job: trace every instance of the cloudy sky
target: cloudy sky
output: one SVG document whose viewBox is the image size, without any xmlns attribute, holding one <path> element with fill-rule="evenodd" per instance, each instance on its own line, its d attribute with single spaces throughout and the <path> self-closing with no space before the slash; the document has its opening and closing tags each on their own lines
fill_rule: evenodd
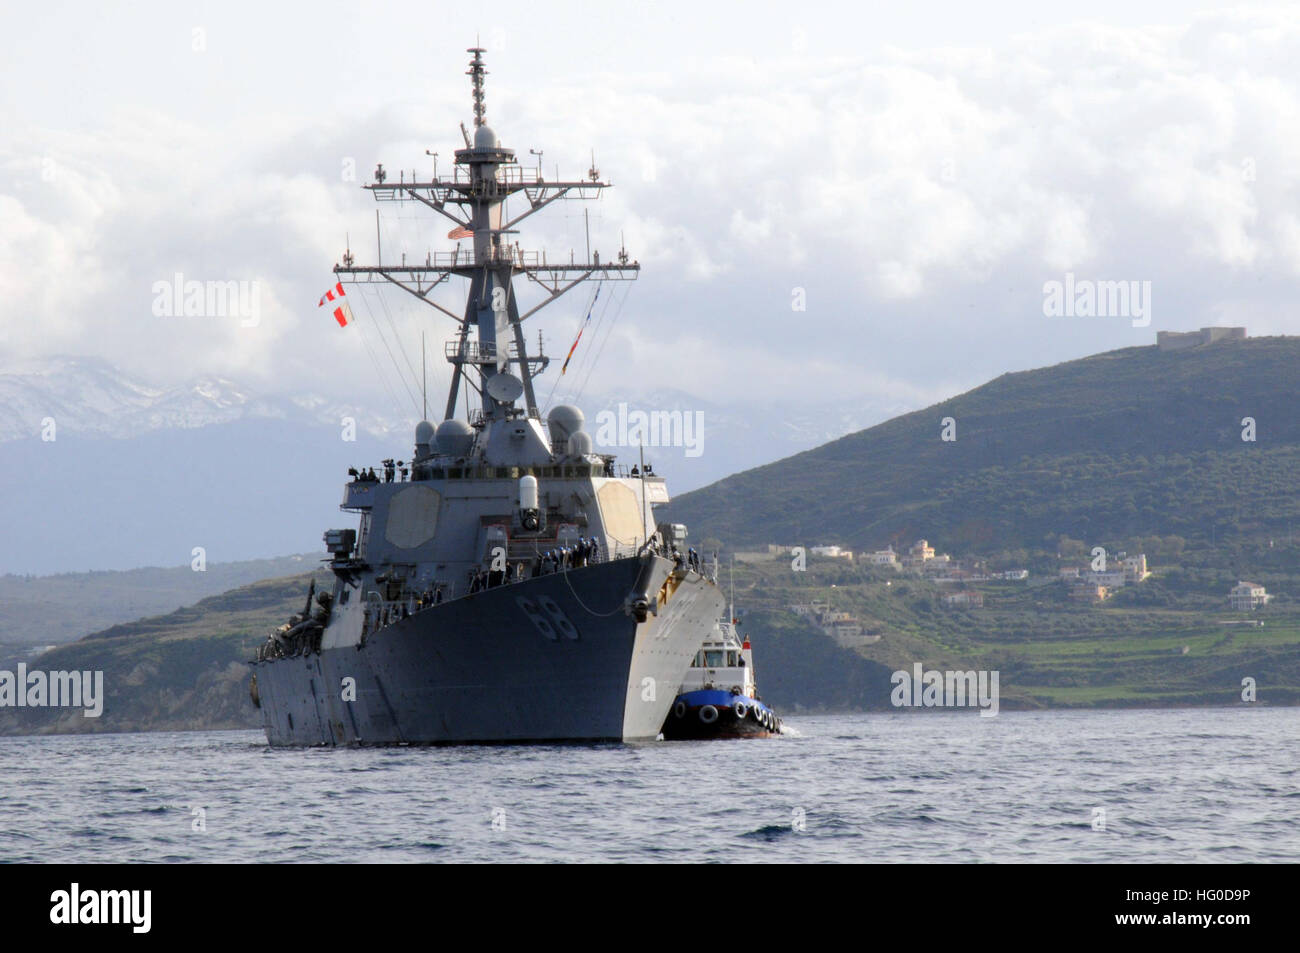
<svg viewBox="0 0 1300 953">
<path fill-rule="evenodd" d="M 160 386 L 214 374 L 272 393 L 316 392 L 400 404 L 407 394 L 376 372 L 393 370 L 380 331 L 417 354 L 421 328 L 439 352 L 453 324 L 395 292 L 357 295 L 362 328 L 340 330 L 316 304 L 349 237 L 360 262 L 374 258 L 375 202 L 358 188 L 377 164 L 429 174 L 432 149 L 446 168 L 470 112 L 465 46 L 488 47 L 488 121 L 522 160 L 573 177 L 595 162 L 616 187 L 590 208 L 592 244 L 608 258 L 622 240 L 644 268 L 640 282 L 611 294 L 589 391 L 607 395 L 680 391 L 707 400 L 802 406 L 918 407 L 1004 373 L 1154 340 L 1155 330 L 1242 323 L 1254 334 L 1300 332 L 1295 296 L 1300 263 L 1300 16 L 1293 7 L 1199 10 L 1188 3 L 1090 2 L 1071 12 L 1053 4 L 800 4 L 793 24 L 790 3 L 603 3 L 310 5 L 295 13 L 264 3 L 153 3 L 116 13 L 96 4 L 11 4 L 0 37 L 0 370 L 55 355 L 98 355 Z M 1136 328 L 1129 316 L 1045 317 L 1043 284 L 1070 274 L 1085 280 L 1150 282 L 1150 326 Z M 260 318 L 156 316 L 155 282 L 185 279 L 257 282 Z M 445 225 L 405 208 L 383 222 L 384 258 L 448 248 Z M 585 244 L 581 205 L 568 203 L 530 219 L 520 243 L 562 255 Z M 539 319 L 553 353 L 566 351 L 587 299 L 575 293 Z"/>
</svg>

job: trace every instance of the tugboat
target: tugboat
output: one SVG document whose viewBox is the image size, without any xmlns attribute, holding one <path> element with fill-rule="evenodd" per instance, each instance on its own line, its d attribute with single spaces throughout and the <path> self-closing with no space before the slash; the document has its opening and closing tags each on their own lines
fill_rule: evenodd
<svg viewBox="0 0 1300 953">
<path fill-rule="evenodd" d="M 691 664 L 661 730 L 665 740 L 753 737 L 768 737 L 781 733 L 781 720 L 771 708 L 762 702 L 756 687 L 751 644 L 747 638 L 742 639 L 736 631 L 736 618 L 719 619 L 709 639 L 704 642 Z"/>
<path fill-rule="evenodd" d="M 452 376 L 443 418 L 417 422 L 410 461 L 384 460 L 381 470 L 352 468 L 341 506 L 358 524 L 324 533 L 334 585 L 324 592 L 310 591 L 304 611 L 271 635 L 255 656 L 250 693 L 272 747 L 654 740 L 671 708 L 672 696 L 654 687 L 678 685 L 726 603 L 715 581 L 676 556 L 685 548 L 686 527 L 654 520 L 653 507 L 670 501 L 663 478 L 595 451 L 581 410 L 568 404 L 539 409 L 533 382 L 550 363 L 539 347 L 530 352 L 523 324 L 583 281 L 634 280 L 640 267 L 622 248 L 612 257 L 549 256 L 518 244 L 519 223 L 561 199 L 595 199 L 608 185 L 594 166 L 580 179 L 543 178 L 541 168 L 523 168 L 485 120 L 484 49 L 469 49 L 474 131 L 464 128 L 451 174 L 404 172 L 393 182 L 381 164 L 366 189 L 381 203 L 405 202 L 455 223 L 447 238 L 469 240 L 451 251 L 429 250 L 423 261 L 389 253 L 372 265 L 357 265 L 349 248 L 334 271 L 339 283 L 321 302 L 345 298 L 344 282 L 398 287 L 458 326 L 445 351 Z M 469 284 L 462 311 L 444 306 L 432 292 L 454 278 Z"/>
</svg>

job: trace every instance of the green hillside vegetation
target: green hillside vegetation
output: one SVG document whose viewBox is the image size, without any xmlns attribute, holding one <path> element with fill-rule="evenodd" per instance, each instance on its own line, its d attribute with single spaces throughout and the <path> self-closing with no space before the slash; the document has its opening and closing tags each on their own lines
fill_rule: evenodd
<svg viewBox="0 0 1300 953">
<path fill-rule="evenodd" d="M 29 646 L 41 646 L 69 641 L 114 624 L 164 613 L 251 582 L 303 572 L 318 562 L 321 556 L 312 554 L 268 559 L 208 564 L 204 572 L 195 572 L 189 565 L 165 568 L 152 567 L 121 571 L 105 571 L 36 576 L 0 575 L 0 646 L 11 646 L 25 658 Z M 0 648 L 0 664 L 6 653 Z"/>
<path fill-rule="evenodd" d="M 921 662 L 926 669 L 999 671 L 1003 708 L 1167 706 L 1241 703 L 1243 678 L 1255 678 L 1259 704 L 1300 704 L 1300 607 L 1285 597 L 1251 614 L 1230 612 L 1225 595 L 1210 601 L 1199 593 L 1185 599 L 1159 574 L 1139 585 L 1123 589 L 1103 605 L 1072 603 L 1065 583 L 1052 576 L 1020 582 L 1000 581 L 956 587 L 894 570 L 866 571 L 833 559 L 813 559 L 804 572 L 793 572 L 789 555 L 752 565 L 736 563 L 737 603 L 750 610 L 742 613 L 742 629 L 753 639 L 759 684 L 766 698 L 787 709 L 890 709 L 888 673 Z M 880 640 L 841 648 L 812 621 L 795 615 L 790 605 L 827 602 L 834 610 L 851 613 L 867 634 Z M 854 666 L 844 662 L 805 664 L 791 648 L 819 644 L 856 657 Z M 943 604 L 941 595 L 959 588 L 984 594 L 983 608 L 958 609 Z M 1249 620 L 1264 622 L 1263 627 L 1234 624 Z"/>
<path fill-rule="evenodd" d="M 259 727 L 261 718 L 248 697 L 250 670 L 246 663 L 270 630 L 304 607 L 310 575 L 264 581 L 215 596 L 163 616 L 116 625 L 78 641 L 51 650 L 28 662 L 29 667 L 47 671 L 104 671 L 105 704 L 100 718 L 85 718 L 81 710 L 0 708 L 0 735 L 73 731 L 112 732 L 147 730 L 186 730 Z M 318 586 L 326 581 L 326 573 L 318 576 Z"/>
<path fill-rule="evenodd" d="M 916 577 L 817 559 L 806 573 L 791 573 L 789 555 L 737 570 L 760 625 L 778 642 L 795 631 L 829 638 L 784 607 L 821 599 L 855 615 L 882 640 L 852 647 L 857 656 L 894 670 L 921 660 L 927 667 L 998 669 L 1004 698 L 1012 706 L 1234 703 L 1246 676 L 1258 679 L 1261 701 L 1300 702 L 1300 515 L 1300 338 L 1272 337 L 1164 353 L 1153 346 L 1126 349 L 1000 378 L 952 399 L 769 465 L 741 473 L 674 500 L 666 517 L 686 524 L 704 551 L 762 550 L 766 545 L 842 545 L 861 554 L 890 546 L 901 554 L 920 537 L 959 559 L 980 559 L 989 570 L 1028 568 L 1030 582 L 967 585 L 985 596 L 985 607 L 959 611 L 941 605 L 942 587 Z M 1145 553 L 1157 575 L 1139 586 L 1122 588 L 1101 607 L 1072 603 L 1057 573 L 1063 566 L 1085 566 L 1098 545 L 1109 553 Z M 1258 614 L 1266 627 L 1228 626 L 1227 591 L 1242 578 L 1267 586 L 1275 601 Z M 803 699 L 815 688 L 810 673 L 785 700 Z M 866 708 L 887 705 L 878 690 L 857 702 Z M 944 417 L 955 420 L 956 440 L 942 440 Z M 1254 419 L 1255 441 L 1242 440 L 1246 417 Z"/>
<path fill-rule="evenodd" d="M 1269 538 L 1287 537 L 1300 528 L 1300 498 L 1294 490 L 1300 466 L 1300 339 L 1275 337 L 1212 345 L 1181 352 L 1162 352 L 1153 347 L 1129 348 L 1034 371 L 1009 374 L 955 398 L 792 457 L 730 477 L 674 500 L 669 516 L 688 525 L 696 539 L 714 537 L 735 548 L 770 542 L 811 545 L 832 542 L 861 550 L 908 544 L 920 536 L 938 540 L 951 552 L 992 555 L 1012 551 L 1054 554 L 1062 537 L 1100 546 L 1105 538 L 1179 537 L 1188 549 L 1214 548 L 1216 565 L 1248 564 Z M 956 441 L 941 441 L 941 419 L 956 421 Z M 1245 416 L 1256 421 L 1256 441 L 1241 440 Z"/>
</svg>

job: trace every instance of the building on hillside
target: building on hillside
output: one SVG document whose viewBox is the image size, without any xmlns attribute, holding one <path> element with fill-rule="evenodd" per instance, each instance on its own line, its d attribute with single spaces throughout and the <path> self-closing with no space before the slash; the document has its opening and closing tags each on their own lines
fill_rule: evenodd
<svg viewBox="0 0 1300 953">
<path fill-rule="evenodd" d="M 796 604 L 789 607 L 794 612 L 802 617 L 810 619 L 820 628 L 822 632 L 843 644 L 856 640 L 861 640 L 863 636 L 863 627 L 858 619 L 848 612 L 840 610 L 834 610 L 826 603 L 815 602 L 807 604 Z M 879 641 L 878 637 L 869 641 Z"/>
<path fill-rule="evenodd" d="M 1030 572 L 1026 569 L 1015 569 L 992 573 L 992 578 L 1013 581 L 1020 581 L 1027 580 Z"/>
<path fill-rule="evenodd" d="M 1070 587 L 1069 596 L 1071 600 L 1090 603 L 1101 603 L 1109 596 L 1110 592 L 1106 586 L 1086 581 L 1082 581 Z"/>
<path fill-rule="evenodd" d="M 1139 554 L 1135 556 L 1124 558 L 1122 563 L 1126 584 L 1139 584 L 1152 574 L 1148 571 L 1146 558 L 1144 554 Z"/>
<path fill-rule="evenodd" d="M 1271 597 L 1266 591 L 1265 587 L 1249 581 L 1240 581 L 1230 592 L 1230 603 L 1233 610 L 1238 611 L 1252 611 L 1265 605 L 1270 601 Z"/>
<path fill-rule="evenodd" d="M 811 555 L 829 558 L 840 558 L 852 561 L 854 553 L 850 550 L 844 549 L 837 545 L 812 546 L 809 551 Z"/>
<path fill-rule="evenodd" d="M 870 564 L 874 566 L 890 566 L 898 569 L 899 563 L 897 555 L 890 546 L 885 549 L 873 552 L 869 558 Z"/>
<path fill-rule="evenodd" d="M 921 565 L 923 572 L 938 572 L 945 571 L 952 563 L 951 557 L 947 554 L 935 554 L 932 558 L 924 561 Z"/>
<path fill-rule="evenodd" d="M 1173 351 L 1189 349 L 1203 345 L 1229 341 L 1246 340 L 1248 330 L 1244 327 L 1205 327 L 1197 331 L 1185 332 L 1157 331 L 1157 345 L 1160 351 Z"/>
<path fill-rule="evenodd" d="M 1060 578 L 1066 580 L 1076 580 L 1080 578 L 1080 571 L 1079 567 L 1062 567 L 1059 571 Z"/>
<path fill-rule="evenodd" d="M 913 569 L 927 569 L 927 564 L 936 559 L 936 552 L 926 539 L 919 539 L 903 556 L 901 561 L 905 567 Z M 941 560 L 945 563 L 950 562 L 950 558 L 945 555 Z"/>
<path fill-rule="evenodd" d="M 1103 572 L 1092 571 L 1087 574 L 1087 579 L 1092 583 L 1112 589 L 1123 588 L 1127 583 L 1126 569 L 1120 568 L 1107 570 Z"/>
<path fill-rule="evenodd" d="M 971 591 L 962 591 L 946 594 L 942 597 L 944 605 L 960 608 L 981 607 L 985 604 L 983 594 Z"/>
</svg>

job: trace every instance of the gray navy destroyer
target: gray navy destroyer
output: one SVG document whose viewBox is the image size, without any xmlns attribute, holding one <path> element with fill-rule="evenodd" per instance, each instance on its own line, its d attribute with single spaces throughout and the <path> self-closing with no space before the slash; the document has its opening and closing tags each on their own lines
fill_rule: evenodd
<svg viewBox="0 0 1300 953">
<path fill-rule="evenodd" d="M 351 471 L 340 509 L 358 517 L 357 526 L 325 532 L 333 586 L 309 592 L 303 612 L 278 629 L 257 652 L 250 689 L 272 746 L 354 745 L 637 740 L 656 738 L 695 655 L 724 609 L 725 599 L 697 560 L 684 561 L 685 527 L 654 522 L 653 508 L 669 499 L 663 478 L 595 452 L 580 409 L 562 404 L 541 417 L 533 382 L 550 362 L 526 347 L 523 322 L 585 280 L 635 280 L 640 266 L 622 250 L 611 260 L 552 262 L 514 241 L 519 222 L 560 199 L 591 199 L 607 186 L 594 167 L 577 181 L 546 181 L 540 169 L 524 169 L 485 122 L 483 49 L 471 48 L 474 133 L 461 126 L 465 147 L 456 151 L 452 176 L 417 181 L 414 173 L 393 184 L 380 165 L 367 188 L 379 202 L 411 202 L 456 223 L 449 237 L 472 239 L 472 249 L 429 253 L 424 263 L 357 264 L 349 250 L 334 269 L 340 282 L 389 282 L 457 323 L 456 336 L 445 345 L 452 378 L 442 422 L 418 422 L 410 461 L 385 460 L 379 469 Z M 463 314 L 435 302 L 432 292 L 453 276 L 469 281 Z M 541 291 L 540 301 L 521 311 L 513 281 L 522 277 Z M 473 389 L 478 406 L 458 408 L 458 393 Z"/>
</svg>

